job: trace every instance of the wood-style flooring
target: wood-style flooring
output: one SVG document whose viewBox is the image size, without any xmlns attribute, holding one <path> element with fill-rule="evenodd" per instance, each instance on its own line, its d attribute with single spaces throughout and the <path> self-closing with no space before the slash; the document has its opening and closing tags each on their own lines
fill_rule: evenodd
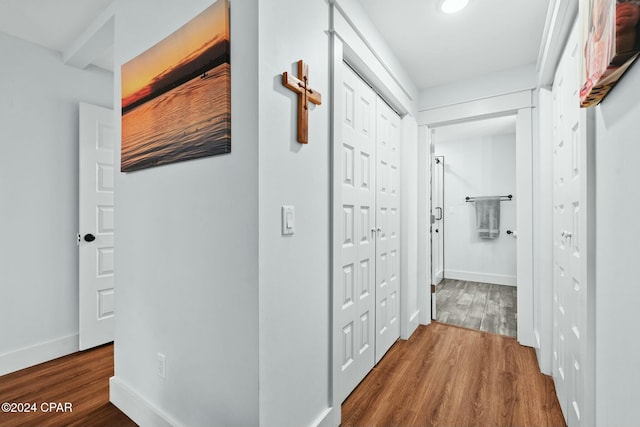
<svg viewBox="0 0 640 427">
<path fill-rule="evenodd" d="M 398 341 L 380 362 L 345 401 L 342 407 L 342 427 L 407 427 L 452 426 L 461 427 L 566 426 L 556 395 L 552 379 L 539 372 L 534 349 L 521 346 L 513 338 L 437 323 L 426 326 L 420 326 L 408 341 Z"/>
<path fill-rule="evenodd" d="M 135 423 L 109 402 L 109 379 L 114 373 L 113 345 L 106 345 L 92 350 L 77 353 L 0 377 L 0 404 L 7 402 L 35 404 L 35 411 L 27 413 L 8 413 L 0 410 L 0 427 L 47 427 L 51 426 L 78 427 L 137 427 Z M 55 412 L 55 410 L 66 410 L 64 403 L 70 403 L 72 412 Z M 62 407 L 48 406 L 50 402 L 61 403 Z"/>
<path fill-rule="evenodd" d="M 420 326 L 408 341 L 398 341 L 381 361 L 345 401 L 342 407 L 342 426 L 382 427 L 475 426 L 565 426 L 551 378 L 539 373 L 534 350 L 520 345 L 512 338 L 436 323 L 426 326 Z M 75 354 L 0 377 L 0 402 L 36 403 L 37 412 L 19 414 L 0 412 L 0 427 L 136 427 L 134 423 L 108 401 L 108 380 L 113 374 L 113 345 L 108 345 L 89 351 Z M 42 412 L 41 405 L 48 402 L 72 403 L 74 412 Z"/>
<path fill-rule="evenodd" d="M 517 336 L 517 287 L 450 279 L 445 279 L 436 287 L 436 320 L 440 322 L 513 337 Z"/>
</svg>

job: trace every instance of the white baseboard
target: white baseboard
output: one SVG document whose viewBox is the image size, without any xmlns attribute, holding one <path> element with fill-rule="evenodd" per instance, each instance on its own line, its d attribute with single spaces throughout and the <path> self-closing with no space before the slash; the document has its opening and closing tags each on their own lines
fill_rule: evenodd
<svg viewBox="0 0 640 427">
<path fill-rule="evenodd" d="M 410 317 L 409 326 L 410 331 L 409 338 L 418 327 L 419 325 L 420 310 L 418 310 Z"/>
<path fill-rule="evenodd" d="M 323 412 L 310 427 L 332 427 L 333 417 L 332 411 L 333 409 L 334 408 L 330 407 L 326 409 Z"/>
<path fill-rule="evenodd" d="M 79 351 L 79 338 L 78 333 L 50 341 L 27 347 L 0 355 L 0 375 L 4 375 L 61 357 L 74 353 Z"/>
<path fill-rule="evenodd" d="M 137 424 L 141 426 L 158 427 L 183 427 L 183 426 L 159 409 L 146 400 L 134 390 L 116 377 L 110 377 L 110 401 Z"/>
<path fill-rule="evenodd" d="M 408 340 L 415 331 L 419 325 L 419 318 L 420 310 L 418 310 L 410 316 L 406 330 L 404 331 L 401 330 L 400 338 L 404 340 Z"/>
<path fill-rule="evenodd" d="M 511 286 L 517 286 L 517 280 L 516 276 L 501 275 L 462 271 L 458 271 L 446 270 L 444 273 L 444 277 L 450 279 L 470 281 Z"/>
<path fill-rule="evenodd" d="M 444 278 L 444 272 L 445 271 L 441 270 L 435 274 L 435 283 L 433 284 L 438 285 Z"/>
</svg>

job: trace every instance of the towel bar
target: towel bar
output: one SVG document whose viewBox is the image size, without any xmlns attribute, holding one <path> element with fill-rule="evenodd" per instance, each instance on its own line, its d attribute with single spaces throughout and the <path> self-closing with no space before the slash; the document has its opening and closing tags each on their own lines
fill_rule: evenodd
<svg viewBox="0 0 640 427">
<path fill-rule="evenodd" d="M 510 193 L 509 195 L 503 196 L 499 196 L 501 201 L 511 201 L 513 196 Z M 476 198 L 477 197 L 472 197 L 468 196 L 466 197 L 465 198 L 465 202 L 474 202 Z"/>
</svg>

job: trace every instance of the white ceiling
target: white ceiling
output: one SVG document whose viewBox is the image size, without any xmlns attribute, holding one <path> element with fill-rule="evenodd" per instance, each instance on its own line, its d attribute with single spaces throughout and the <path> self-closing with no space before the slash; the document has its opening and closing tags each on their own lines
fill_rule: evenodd
<svg viewBox="0 0 640 427">
<path fill-rule="evenodd" d="M 448 15 L 438 11 L 439 0 L 359 0 L 373 22 L 403 65 L 418 88 L 422 89 L 471 78 L 536 62 L 542 37 L 549 0 L 470 0 L 468 7 L 456 14 Z"/>
<path fill-rule="evenodd" d="M 470 0 L 469 6 L 458 14 L 448 15 L 441 13 L 437 8 L 438 0 L 359 0 L 382 35 L 416 84 L 421 89 L 469 78 L 536 62 L 549 0 Z M 0 0 L 0 31 L 63 53 L 113 0 Z M 113 51 L 102 52 L 93 63 L 107 69 L 113 69 Z"/>
<path fill-rule="evenodd" d="M 66 51 L 72 44 L 103 11 L 111 4 L 114 0 L 0 0 L 0 31 L 30 42 L 40 45 L 55 51 L 62 52 Z M 113 51 L 110 49 L 104 52 L 97 53 L 96 59 L 93 64 L 109 70 L 113 70 Z"/>
</svg>

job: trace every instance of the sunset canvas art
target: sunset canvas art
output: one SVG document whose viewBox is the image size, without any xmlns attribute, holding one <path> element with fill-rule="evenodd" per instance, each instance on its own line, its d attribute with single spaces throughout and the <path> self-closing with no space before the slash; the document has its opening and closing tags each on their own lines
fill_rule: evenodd
<svg viewBox="0 0 640 427">
<path fill-rule="evenodd" d="M 230 67 L 230 45 L 228 0 L 217 0 L 214 4 L 168 37 L 122 66 L 122 137 L 121 170 L 127 172 L 197 158 L 231 152 Z"/>
</svg>

